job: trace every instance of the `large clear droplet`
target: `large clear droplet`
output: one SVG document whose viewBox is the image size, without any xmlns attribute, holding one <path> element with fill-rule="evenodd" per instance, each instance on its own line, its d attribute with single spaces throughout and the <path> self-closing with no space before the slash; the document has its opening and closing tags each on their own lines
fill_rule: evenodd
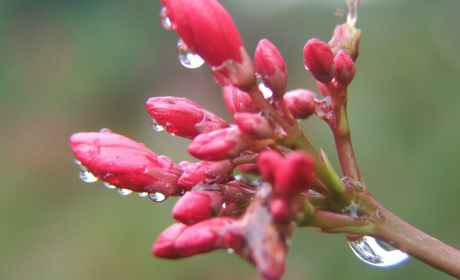
<svg viewBox="0 0 460 280">
<path fill-rule="evenodd" d="M 79 174 L 79 178 L 86 183 L 92 183 L 97 181 L 98 180 L 90 171 L 86 170 L 85 171 L 81 171 Z"/>
<path fill-rule="evenodd" d="M 104 186 L 109 189 L 114 189 L 117 187 L 107 182 L 104 182 Z"/>
<path fill-rule="evenodd" d="M 132 191 L 128 189 L 119 188 L 118 191 L 118 193 L 125 196 L 130 194 L 131 192 L 132 194 Z"/>
<path fill-rule="evenodd" d="M 160 22 L 164 29 L 165 28 L 166 30 L 170 30 L 174 29 L 171 21 L 168 16 L 168 12 L 167 8 L 163 7 L 162 8 L 160 12 Z"/>
<path fill-rule="evenodd" d="M 357 241 L 348 242 L 350 247 L 357 256 L 360 259 L 366 263 L 373 266 L 386 267 L 397 265 L 403 262 L 409 258 L 409 256 L 399 250 L 392 247 L 386 243 L 369 236 L 365 236 Z"/>
<path fill-rule="evenodd" d="M 180 39 L 178 42 L 177 47 L 177 52 L 180 63 L 185 67 L 190 68 L 192 69 L 197 68 L 204 64 L 204 60 L 198 55 L 192 52 L 184 42 Z"/>
<path fill-rule="evenodd" d="M 156 193 L 150 193 L 149 196 L 150 199 L 155 202 L 163 202 L 167 198 L 164 194 L 159 192 L 154 192 Z"/>
<path fill-rule="evenodd" d="M 156 131 L 163 131 L 164 129 L 164 127 L 159 124 L 154 118 L 152 121 L 152 128 Z"/>
<path fill-rule="evenodd" d="M 258 87 L 259 87 L 260 90 L 266 99 L 272 96 L 273 94 L 271 90 L 267 87 L 266 87 L 264 83 L 259 83 Z"/>
</svg>

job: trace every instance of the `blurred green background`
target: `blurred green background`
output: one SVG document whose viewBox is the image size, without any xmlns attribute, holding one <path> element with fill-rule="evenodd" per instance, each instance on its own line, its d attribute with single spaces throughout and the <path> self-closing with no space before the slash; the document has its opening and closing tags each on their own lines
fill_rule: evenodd
<svg viewBox="0 0 460 280">
<path fill-rule="evenodd" d="M 68 144 L 69 135 L 81 131 L 96 131 L 105 127 L 143 143 L 157 153 L 170 156 L 176 163 L 184 159 L 192 159 L 186 152 L 187 140 L 153 131 L 144 104 L 149 97 L 163 95 L 185 96 L 230 120 L 221 99 L 221 90 L 213 81 L 207 66 L 192 70 L 181 67 L 176 56 L 177 34 L 163 30 L 158 21 L 160 1 L 136 1 L 5 0 L 0 7 L 0 279 L 260 279 L 255 269 L 235 256 L 217 252 L 177 261 L 160 260 L 149 255 L 151 246 L 161 231 L 173 222 L 169 214 L 175 199 L 158 204 L 134 194 L 124 197 L 98 183 L 88 184 L 81 181 Z M 372 194 L 385 206 L 406 221 L 456 248 L 460 248 L 460 16 L 460 0 L 414 1 L 362 0 L 357 27 L 363 29 L 356 77 L 350 88 L 349 113 L 355 149 L 365 180 Z M 316 37 L 328 42 L 336 25 L 343 21 L 333 15 L 336 8 L 346 9 L 345 1 L 295 0 L 224 0 L 223 3 L 235 19 L 249 53 L 253 53 L 257 42 L 264 36 L 276 44 L 285 58 L 289 71 L 289 89 L 302 87 L 314 89 L 314 81 L 303 66 L 302 49 L 308 38 Z M 295 232 L 284 279 L 451 279 L 446 275 L 412 259 L 400 266 L 386 269 L 370 267 L 356 258 L 341 235 L 324 235 L 313 229 L 300 229 Z M 316 148 L 323 147 L 337 168 L 331 134 L 326 125 L 314 117 L 301 123 Z"/>
</svg>

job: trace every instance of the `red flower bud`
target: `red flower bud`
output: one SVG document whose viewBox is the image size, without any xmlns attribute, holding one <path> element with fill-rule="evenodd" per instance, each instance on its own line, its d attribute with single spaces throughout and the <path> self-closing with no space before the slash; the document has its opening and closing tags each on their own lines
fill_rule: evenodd
<svg viewBox="0 0 460 280">
<path fill-rule="evenodd" d="M 199 184 L 215 184 L 225 182 L 233 179 L 233 171 L 235 167 L 231 159 L 227 159 L 220 161 L 202 161 L 198 163 L 192 163 L 183 168 L 184 171 L 178 181 L 178 185 L 181 187 L 189 190 L 193 187 Z"/>
<path fill-rule="evenodd" d="M 275 192 L 289 196 L 299 194 L 307 189 L 313 181 L 315 169 L 314 161 L 307 153 L 300 151 L 295 151 L 288 154 L 284 159 L 283 164 L 279 164 L 275 174 Z"/>
<path fill-rule="evenodd" d="M 274 96 L 281 98 L 284 94 L 286 89 L 287 79 L 287 72 L 285 63 L 280 53 L 276 47 L 270 41 L 266 39 L 262 39 L 258 44 L 255 53 L 255 61 L 257 72 L 260 74 L 264 84 L 272 91 Z"/>
<path fill-rule="evenodd" d="M 329 96 L 330 94 L 330 93 L 327 88 L 324 84 L 318 81 L 316 81 L 316 85 L 319 92 L 325 97 Z"/>
<path fill-rule="evenodd" d="M 237 29 L 232 19 L 225 9 L 218 1 L 212 0 L 161 0 L 174 29 L 185 44 L 189 47 L 191 51 L 197 54 L 207 63 L 213 68 L 217 77 L 221 83 L 250 88 L 255 84 L 255 80 L 254 67 L 251 60 L 244 49 L 242 41 Z"/>
<path fill-rule="evenodd" d="M 251 113 L 237 113 L 233 116 L 235 124 L 239 127 L 239 129 L 247 135 L 252 139 L 258 140 L 262 139 L 266 139 L 272 136 L 273 131 L 266 117 L 259 115 Z"/>
<path fill-rule="evenodd" d="M 315 112 L 316 108 L 316 104 L 315 99 L 317 99 L 317 95 L 313 92 L 309 90 L 303 89 L 298 89 L 287 92 L 284 96 L 284 100 L 288 109 L 293 116 L 297 119 L 304 119 L 311 115 L 311 114 Z"/>
<path fill-rule="evenodd" d="M 233 91 L 234 87 L 232 86 L 227 86 L 223 87 L 223 96 L 225 104 L 230 113 L 233 114 L 235 113 L 235 108 L 233 102 Z"/>
<path fill-rule="evenodd" d="M 274 183 L 275 170 L 278 168 L 278 165 L 282 164 L 283 158 L 280 154 L 274 151 L 270 150 L 266 151 L 265 151 L 260 154 L 257 161 L 257 165 L 262 175 L 265 179 L 266 180 L 272 184 Z"/>
<path fill-rule="evenodd" d="M 334 76 L 335 72 L 334 58 L 334 54 L 330 48 L 327 44 L 317 39 L 310 39 L 305 46 L 303 51 L 304 57 L 304 63 L 306 67 L 310 72 L 314 78 L 323 83 L 327 83 L 331 81 Z"/>
<path fill-rule="evenodd" d="M 273 218 L 276 222 L 283 223 L 288 223 L 292 222 L 295 217 L 295 213 L 291 208 L 291 199 L 282 198 L 278 198 L 274 197 L 270 202 L 270 212 Z"/>
<path fill-rule="evenodd" d="M 199 159 L 213 161 L 221 160 L 236 157 L 242 152 L 251 148 L 252 142 L 248 137 L 235 126 L 232 127 L 198 135 L 188 147 L 188 152 L 193 156 Z"/>
<path fill-rule="evenodd" d="M 240 90 L 239 89 L 234 87 L 230 87 L 232 90 L 232 96 L 235 113 L 238 112 L 243 112 L 256 113 L 260 112 L 260 110 L 257 106 L 252 100 L 248 93 Z"/>
<path fill-rule="evenodd" d="M 152 117 L 157 122 L 169 132 L 182 137 L 192 139 L 197 135 L 201 133 L 205 133 L 227 127 L 229 127 L 229 124 L 215 114 L 206 110 L 197 104 L 185 98 L 171 97 L 155 97 L 148 99 L 146 106 L 147 110 Z"/>
<path fill-rule="evenodd" d="M 334 59 L 334 62 L 336 66 L 336 70 L 335 79 L 338 83 L 346 87 L 350 84 L 354 77 L 356 72 L 355 64 L 350 56 L 346 51 L 342 50 L 340 50 L 336 55 Z"/>
<path fill-rule="evenodd" d="M 182 172 L 181 168 L 173 164 L 171 160 L 165 156 L 158 156 L 143 145 L 123 136 L 113 133 L 87 133 L 83 132 L 72 135 L 70 139 L 71 148 L 77 159 L 95 176 L 100 179 L 120 188 L 129 189 L 138 192 L 159 192 L 167 196 L 178 193 L 177 181 Z"/>
<path fill-rule="evenodd" d="M 184 257 L 175 249 L 174 244 L 175 240 L 186 227 L 186 225 L 177 223 L 179 224 L 174 224 L 165 229 L 157 239 L 152 249 L 152 254 L 158 257 L 165 258 L 174 259 Z"/>
<path fill-rule="evenodd" d="M 178 200 L 173 208 L 172 213 L 173 218 L 185 224 L 193 224 L 200 221 L 210 218 L 218 214 L 221 208 L 223 199 L 221 195 L 215 192 L 207 191 L 199 192 L 191 191 L 186 193 Z"/>
</svg>

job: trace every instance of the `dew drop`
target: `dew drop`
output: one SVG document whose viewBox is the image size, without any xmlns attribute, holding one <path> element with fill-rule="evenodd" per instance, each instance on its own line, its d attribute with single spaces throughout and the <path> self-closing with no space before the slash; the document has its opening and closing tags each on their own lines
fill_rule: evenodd
<svg viewBox="0 0 460 280">
<path fill-rule="evenodd" d="M 83 181 L 87 183 L 97 182 L 96 181 L 98 180 L 90 171 L 86 170 L 79 172 L 79 178 Z"/>
<path fill-rule="evenodd" d="M 109 189 L 114 189 L 117 187 L 107 182 L 104 182 L 104 186 Z"/>
<path fill-rule="evenodd" d="M 132 194 L 132 191 L 128 189 L 120 188 L 118 189 L 118 193 L 124 196 L 129 195 L 131 192 Z"/>
<path fill-rule="evenodd" d="M 394 266 L 400 264 L 409 258 L 409 256 L 399 250 L 394 248 L 387 244 L 379 240 L 369 236 L 365 236 L 357 241 L 348 242 L 352 250 L 356 255 L 360 259 L 364 262 L 368 264 L 373 266 L 384 267 Z"/>
<path fill-rule="evenodd" d="M 108 128 L 101 128 L 99 131 L 99 132 L 104 133 L 112 133 L 112 131 Z"/>
<path fill-rule="evenodd" d="M 264 83 L 259 83 L 258 87 L 259 87 L 260 90 L 266 99 L 272 96 L 273 94 L 271 90 L 267 87 L 266 87 Z"/>
<path fill-rule="evenodd" d="M 173 25 L 171 21 L 168 16 L 168 11 L 166 7 L 162 7 L 161 11 L 160 12 L 160 17 L 159 17 L 161 25 L 167 30 L 174 30 Z"/>
<path fill-rule="evenodd" d="M 148 193 L 146 192 L 140 192 L 142 193 L 138 193 L 139 198 L 140 197 L 144 197 L 148 196 Z"/>
<path fill-rule="evenodd" d="M 156 131 L 162 131 L 164 130 L 164 126 L 163 128 L 154 118 L 152 121 L 152 128 Z"/>
<path fill-rule="evenodd" d="M 204 60 L 198 55 L 192 52 L 184 42 L 180 39 L 178 42 L 177 47 L 177 51 L 178 57 L 180 62 L 184 67 L 192 69 L 197 68 L 204 64 Z"/>
<path fill-rule="evenodd" d="M 154 192 L 156 193 L 151 193 L 148 195 L 151 200 L 155 202 L 163 202 L 167 198 L 164 194 L 159 192 Z"/>
<path fill-rule="evenodd" d="M 235 249 L 229 248 L 227 250 L 228 255 L 229 254 L 234 254 L 235 251 L 233 250 Z"/>
</svg>

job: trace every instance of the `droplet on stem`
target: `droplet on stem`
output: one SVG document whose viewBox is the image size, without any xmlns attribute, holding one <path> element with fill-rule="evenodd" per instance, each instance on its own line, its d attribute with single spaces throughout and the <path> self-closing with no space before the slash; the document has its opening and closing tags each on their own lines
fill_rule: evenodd
<svg viewBox="0 0 460 280">
<path fill-rule="evenodd" d="M 409 258 L 409 256 L 399 250 L 394 248 L 387 244 L 379 240 L 369 236 L 365 236 L 357 241 L 348 242 L 350 247 L 359 259 L 368 264 L 374 266 L 383 267 L 387 267 L 396 265 L 400 264 Z"/>
<path fill-rule="evenodd" d="M 177 52 L 180 63 L 185 67 L 192 69 L 197 68 L 204 64 L 204 60 L 198 55 L 192 52 L 184 42 L 180 39 L 178 42 L 177 47 Z"/>
</svg>

